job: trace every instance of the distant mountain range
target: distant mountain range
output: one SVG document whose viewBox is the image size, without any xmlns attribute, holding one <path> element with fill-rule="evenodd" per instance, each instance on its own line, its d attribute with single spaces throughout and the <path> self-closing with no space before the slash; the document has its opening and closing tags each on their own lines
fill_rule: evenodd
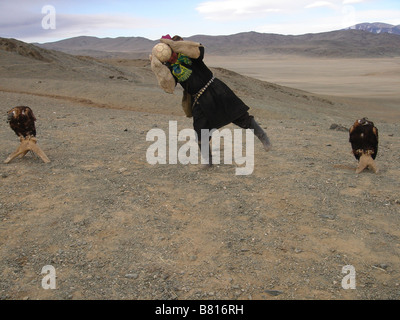
<svg viewBox="0 0 400 320">
<path fill-rule="evenodd" d="M 362 23 L 345 29 L 346 30 L 360 30 L 369 32 L 377 34 L 386 33 L 400 35 L 400 25 L 396 26 L 388 24 L 382 23 Z"/>
<path fill-rule="evenodd" d="M 217 36 L 197 35 L 185 39 L 200 42 L 205 46 L 208 54 L 217 55 L 253 55 L 284 54 L 317 57 L 357 57 L 361 58 L 366 57 L 400 56 L 400 35 L 395 33 L 397 27 L 379 23 L 374 24 L 362 24 L 343 30 L 322 33 L 301 35 L 297 36 L 248 32 L 225 36 Z M 76 55 L 85 55 L 102 58 L 142 58 L 147 59 L 152 47 L 159 41 L 154 41 L 141 37 L 101 38 L 82 36 L 45 44 L 34 44 L 42 48 L 60 51 Z"/>
</svg>

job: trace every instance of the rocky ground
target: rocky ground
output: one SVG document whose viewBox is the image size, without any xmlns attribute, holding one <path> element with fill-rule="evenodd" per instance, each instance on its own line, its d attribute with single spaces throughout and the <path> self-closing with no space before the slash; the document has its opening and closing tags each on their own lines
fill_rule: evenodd
<svg viewBox="0 0 400 320">
<path fill-rule="evenodd" d="M 0 163 L 0 300 L 29 299 L 163 299 L 246 299 L 278 300 L 307 299 L 400 299 L 399 167 L 400 143 L 398 119 L 374 120 L 380 131 L 379 174 L 366 171 L 359 175 L 355 174 L 356 162 L 352 155 L 347 130 L 359 116 L 364 116 L 369 110 L 353 108 L 341 101 L 246 78 L 222 69 L 214 70 L 218 76 L 229 84 L 251 108 L 254 115 L 270 135 L 274 148 L 269 154 L 263 150 L 259 141 L 255 141 L 255 170 L 248 176 L 235 176 L 236 165 L 221 164 L 204 171 L 200 165 L 149 165 L 145 155 L 152 142 L 146 141 L 146 134 L 155 127 L 168 133 L 169 121 L 177 121 L 179 130 L 193 127 L 191 120 L 184 117 L 179 105 L 181 96 L 179 90 L 173 97 L 162 93 L 145 62 L 114 61 L 95 65 L 84 61 L 79 70 L 31 60 L 27 72 L 28 58 L 13 57 L 14 64 L 9 63 L 10 52 L 1 55 L 0 108 L 5 120 L 0 127 L 0 159 L 5 159 L 20 143 L 5 121 L 6 110 L 18 105 L 29 105 L 37 116 L 38 142 L 52 162 L 46 165 L 32 154 L 8 164 Z M 54 266 L 57 276 L 55 290 L 43 290 L 41 269 L 47 265 Z M 356 273 L 356 290 L 342 289 L 343 266 L 354 266 Z"/>
</svg>

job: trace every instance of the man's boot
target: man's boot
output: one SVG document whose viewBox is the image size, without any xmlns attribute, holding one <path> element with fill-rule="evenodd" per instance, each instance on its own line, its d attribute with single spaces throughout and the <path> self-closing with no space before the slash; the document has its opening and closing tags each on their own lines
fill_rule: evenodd
<svg viewBox="0 0 400 320">
<path fill-rule="evenodd" d="M 251 120 L 251 124 L 250 129 L 253 129 L 254 131 L 255 136 L 261 141 L 264 147 L 264 148 L 267 152 L 271 150 L 272 146 L 270 141 L 266 133 L 258 124 L 254 119 Z"/>
</svg>

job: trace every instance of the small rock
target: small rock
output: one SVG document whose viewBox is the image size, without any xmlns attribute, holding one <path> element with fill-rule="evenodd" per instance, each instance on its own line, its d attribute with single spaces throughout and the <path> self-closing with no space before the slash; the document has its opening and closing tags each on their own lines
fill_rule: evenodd
<svg viewBox="0 0 400 320">
<path fill-rule="evenodd" d="M 344 126 L 337 124 L 336 125 L 335 123 L 331 125 L 330 130 L 334 130 L 338 131 L 347 132 L 350 130 Z"/>
<path fill-rule="evenodd" d="M 284 293 L 282 291 L 274 290 L 265 290 L 264 292 L 272 296 L 278 296 Z"/>
<path fill-rule="evenodd" d="M 388 265 L 383 263 L 375 265 L 374 264 L 375 267 L 380 269 L 387 270 L 388 269 Z"/>
<path fill-rule="evenodd" d="M 132 279 L 137 279 L 138 278 L 138 274 L 127 274 L 126 273 L 125 278 Z"/>
<path fill-rule="evenodd" d="M 329 220 L 334 220 L 336 219 L 336 215 L 332 214 L 323 214 L 319 216 L 321 217 L 320 218 L 326 219 Z"/>
</svg>

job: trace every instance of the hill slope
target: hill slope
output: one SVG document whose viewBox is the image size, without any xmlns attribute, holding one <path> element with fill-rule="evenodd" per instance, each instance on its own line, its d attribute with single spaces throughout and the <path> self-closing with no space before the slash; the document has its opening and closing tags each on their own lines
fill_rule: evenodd
<svg viewBox="0 0 400 320">
<path fill-rule="evenodd" d="M 104 60 L 70 55 L 65 53 L 36 47 L 36 46 L 11 39 L 1 39 L 2 47 L 0 47 L 0 68 L 4 76 L 0 83 L 3 90 L 26 92 L 34 94 L 71 98 L 81 101 L 89 101 L 94 105 L 112 108 L 142 111 L 146 110 L 158 113 L 173 114 L 182 114 L 181 110 L 175 107 L 180 104 L 180 94 L 174 95 L 167 103 L 155 104 L 155 101 L 165 101 L 165 95 L 159 87 L 148 60 L 122 60 L 118 59 Z M 225 81 L 237 92 L 244 97 L 261 99 L 258 104 L 262 105 L 261 101 L 268 97 L 271 105 L 290 107 L 295 104 L 299 108 L 308 106 L 311 101 L 317 101 L 328 108 L 333 103 L 316 95 L 299 90 L 285 87 L 243 76 L 234 72 L 219 68 L 213 68 L 213 72 L 220 78 Z M 12 46 L 19 50 L 4 50 Z M 39 53 L 43 60 L 35 58 Z M 176 90 L 178 93 L 181 89 L 179 85 Z"/>
<path fill-rule="evenodd" d="M 378 34 L 357 30 L 343 30 L 332 32 L 294 36 L 249 32 L 226 36 L 216 36 L 198 35 L 187 38 L 187 40 L 197 41 L 206 46 L 208 54 L 221 55 L 276 54 L 286 54 L 307 56 L 344 57 L 367 57 L 400 56 L 400 36 L 386 33 Z M 99 57 L 110 57 L 114 56 L 136 58 L 146 58 L 153 47 L 157 42 L 142 38 L 120 38 L 112 39 L 108 38 L 102 39 L 91 37 L 78 37 L 45 44 L 38 44 L 41 48 L 54 49 L 73 54 L 88 55 Z"/>
<path fill-rule="evenodd" d="M 348 30 L 314 34 L 308 34 L 297 36 L 287 36 L 271 34 L 249 33 L 243 33 L 227 37 L 194 36 L 189 39 L 207 44 L 206 45 L 212 53 L 221 54 L 290 54 L 307 56 L 328 57 L 363 57 L 396 56 L 400 55 L 400 37 L 395 35 L 385 34 L 378 35 L 356 30 Z"/>
</svg>

